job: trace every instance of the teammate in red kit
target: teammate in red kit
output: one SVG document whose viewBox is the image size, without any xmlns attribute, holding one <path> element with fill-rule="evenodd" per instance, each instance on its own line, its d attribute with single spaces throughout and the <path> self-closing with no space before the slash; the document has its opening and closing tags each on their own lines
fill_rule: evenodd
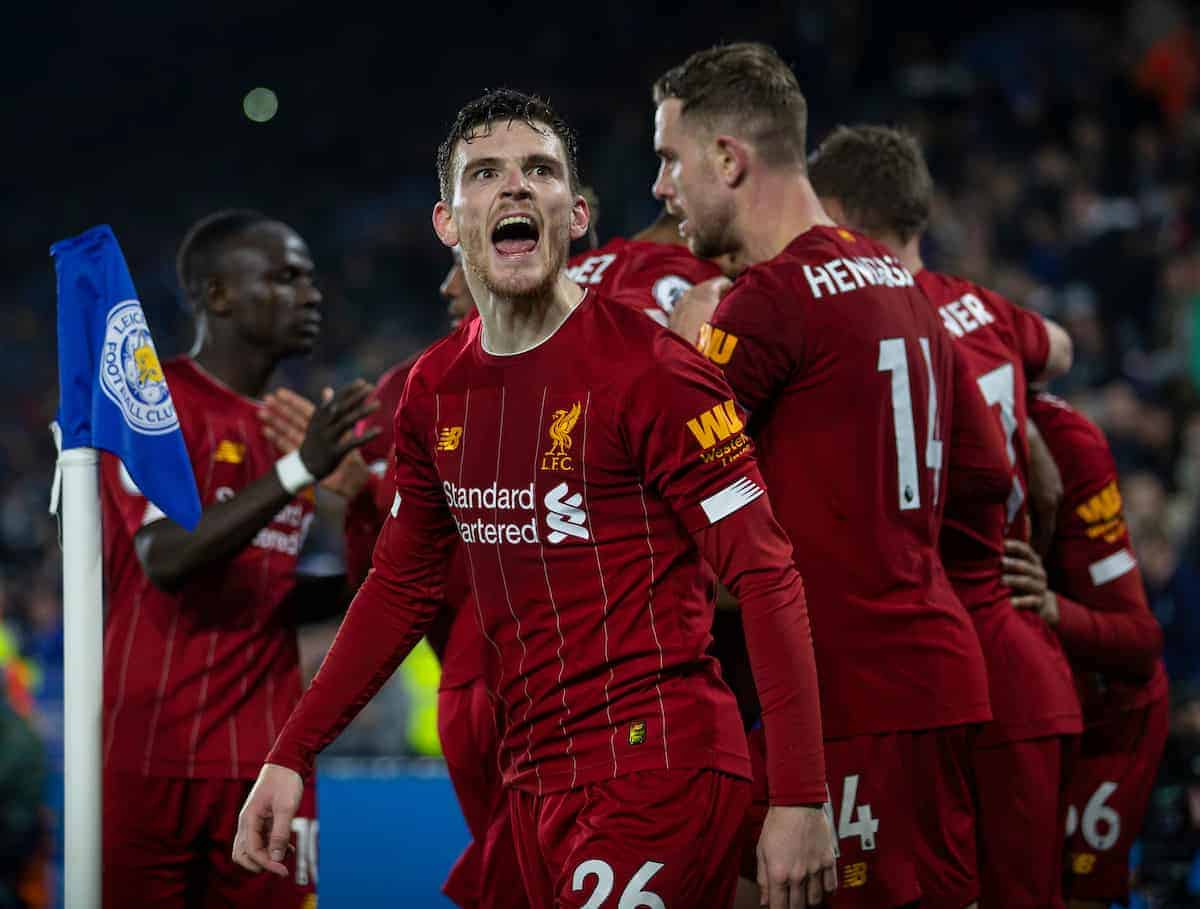
<svg viewBox="0 0 1200 909">
<path fill-rule="evenodd" d="M 839 222 L 863 230 L 894 249 L 926 295 L 969 368 L 978 390 L 1001 426 L 1010 470 L 1008 493 L 991 502 L 949 497 L 941 541 L 942 558 L 958 595 L 970 611 L 987 660 L 993 719 L 973 742 L 981 903 L 1009 907 L 1061 907 L 1060 866 L 1065 764 L 1081 726 L 1078 702 L 1062 648 L 1048 628 L 1033 615 L 1012 609 L 1012 590 L 1002 580 L 1005 536 L 1025 536 L 1029 453 L 1026 431 L 1026 380 L 1049 379 L 1070 367 L 1070 341 L 1061 328 L 971 282 L 925 269 L 918 248 L 931 206 L 932 182 L 919 147 L 910 135 L 878 126 L 839 127 L 818 148 L 809 164 L 814 186 Z"/>
<path fill-rule="evenodd" d="M 451 781 L 472 839 L 452 868 L 442 889 L 446 896 L 463 909 L 524 909 L 529 905 L 520 876 L 497 757 L 503 716 L 492 693 L 496 676 L 495 655 L 483 637 L 476 619 L 464 551 L 456 548 L 445 583 L 445 606 L 425 634 L 441 665 L 437 705 L 439 741 Z M 355 587 L 368 575 L 374 545 L 389 513 L 395 490 L 390 465 L 395 458 L 392 425 L 409 373 L 419 358 L 416 354 L 388 370 L 379 378 L 372 396 L 381 406 L 367 421 L 379 434 L 360 449 L 370 476 L 360 495 L 348 501 L 345 518 L 347 577 Z M 284 451 L 295 448 L 310 419 L 314 405 L 286 388 L 269 394 L 264 412 L 269 434 Z M 460 254 L 454 250 L 454 262 L 438 290 L 446 301 L 452 329 L 475 315 L 475 305 L 463 271 Z"/>
<path fill-rule="evenodd" d="M 726 255 L 744 271 L 727 291 L 701 336 L 702 349 L 716 362 L 747 409 L 769 494 L 791 539 L 812 612 L 830 786 L 841 850 L 838 905 L 893 907 L 919 900 L 918 857 L 952 871 L 944 852 L 954 847 L 939 810 L 946 799 L 929 767 L 959 760 L 964 729 L 989 717 L 985 667 L 970 620 L 955 596 L 936 552 L 948 472 L 942 442 L 950 437 L 952 345 L 910 275 L 888 251 L 864 236 L 837 227 L 822 209 L 805 173 L 805 100 L 789 67 L 766 45 L 737 44 L 699 52 L 655 83 L 655 147 L 662 163 L 654 193 L 683 218 L 682 232 L 696 256 Z M 713 425 L 707 435 L 715 447 L 723 434 Z"/>
<path fill-rule="evenodd" d="M 585 233 L 589 210 L 577 187 L 573 136 L 553 111 L 538 99 L 507 90 L 488 94 L 463 108 L 438 156 L 442 199 L 434 209 L 434 228 L 446 246 L 458 245 L 480 316 L 429 350 L 412 370 L 396 419 L 395 499 L 375 550 L 373 566 L 316 678 L 281 734 L 240 817 L 234 857 L 247 868 L 282 873 L 283 839 L 315 757 L 384 681 L 441 607 L 446 558 L 458 539 L 464 544 L 481 630 L 498 657 L 498 693 L 506 713 L 501 756 L 518 856 L 530 903 L 537 906 L 727 905 L 733 894 L 738 829 L 749 794 L 749 764 L 736 703 L 705 651 L 713 610 L 698 568 L 706 558 L 741 603 L 771 752 L 769 770 L 772 803 L 760 844 L 772 907 L 815 905 L 833 888 L 833 842 L 820 806 L 825 788 L 816 682 L 802 589 L 747 445 L 719 459 L 710 457 L 687 424 L 741 420 L 721 376 L 682 341 L 629 308 L 577 287 L 563 272 L 570 239 Z"/>
<path fill-rule="evenodd" d="M 1166 739 L 1168 723 L 1167 678 L 1161 657 L 1162 631 L 1149 608 L 1123 514 L 1115 464 L 1102 430 L 1065 402 L 1045 393 L 1030 399 L 1030 412 L 1055 459 L 1061 464 L 1066 487 L 1053 544 L 1043 570 L 1035 553 L 1018 540 L 1009 544 L 1008 582 L 1019 591 L 1018 604 L 1033 609 L 1059 635 L 1074 668 L 1087 724 L 1068 781 L 1066 893 L 1072 907 L 1104 907 L 1129 900 L 1129 852 L 1140 828 Z"/>
<path fill-rule="evenodd" d="M 236 870 L 230 858 L 234 818 L 272 741 L 301 694 L 295 625 L 309 615 L 346 603 L 344 579 L 297 578 L 296 560 L 313 513 L 312 482 L 332 473 L 347 453 L 363 441 L 347 431 L 370 411 L 365 383 L 354 383 L 317 407 L 298 452 L 280 459 L 259 429 L 257 400 L 280 359 L 310 352 L 319 333 L 321 295 L 313 284 L 313 264 L 303 240 L 289 227 L 255 212 L 229 211 L 207 217 L 190 229 L 179 251 L 179 277 L 198 316 L 198 337 L 194 354 L 164 363 L 204 507 L 199 525 L 190 533 L 162 516 L 139 492 L 116 459 L 105 453 L 102 464 L 106 599 L 104 723 L 104 902 L 106 906 L 301 907 L 315 906 L 317 821 L 311 788 L 287 832 L 295 845 L 285 879 L 250 879 Z"/>
<path fill-rule="evenodd" d="M 678 219 L 664 211 L 655 222 L 629 239 L 614 238 L 599 248 L 589 250 L 571 258 L 567 270 L 568 277 L 582 286 L 638 309 L 664 326 L 671 326 L 676 302 L 683 293 L 695 285 L 722 275 L 716 264 L 691 254 L 678 233 Z"/>
</svg>

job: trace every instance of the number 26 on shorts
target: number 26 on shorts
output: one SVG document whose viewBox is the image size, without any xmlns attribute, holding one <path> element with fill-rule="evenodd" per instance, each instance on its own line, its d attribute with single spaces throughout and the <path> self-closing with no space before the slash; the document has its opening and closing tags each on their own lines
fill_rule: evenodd
<svg viewBox="0 0 1200 909">
<path fill-rule="evenodd" d="M 595 884 L 590 896 L 581 909 L 601 909 L 614 889 L 614 871 L 609 863 L 599 859 L 591 859 L 581 862 L 575 869 L 572 880 L 572 890 L 576 892 L 584 890 L 590 882 L 590 878 L 595 878 Z M 668 909 L 660 896 L 643 888 L 653 876 L 664 867 L 662 863 L 647 860 L 631 878 L 621 894 L 615 909 Z"/>
</svg>

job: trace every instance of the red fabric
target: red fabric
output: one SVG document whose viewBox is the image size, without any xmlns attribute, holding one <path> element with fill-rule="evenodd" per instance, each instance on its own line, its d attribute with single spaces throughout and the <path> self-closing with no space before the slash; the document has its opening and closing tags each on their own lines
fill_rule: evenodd
<svg viewBox="0 0 1200 909">
<path fill-rule="evenodd" d="M 508 813 L 508 806 L 497 761 L 502 718 L 483 680 L 479 679 L 472 686 L 440 690 L 438 697 L 438 729 L 448 772 L 472 839 L 451 870 L 443 887 L 445 895 L 463 909 L 527 909 L 529 904 L 519 872 Z"/>
<path fill-rule="evenodd" d="M 232 848 L 239 813 L 253 783 L 241 780 L 148 778 L 138 774 L 106 772 L 104 776 L 103 833 L 103 906 L 148 909 L 178 909 L 181 905 L 198 909 L 311 909 L 316 905 L 318 829 L 315 788 L 306 787 L 296 818 L 304 831 L 303 838 L 293 824 L 292 845 L 284 862 L 291 874 L 285 879 L 266 872 L 252 875 L 231 861 Z"/>
<path fill-rule="evenodd" d="M 1011 608 L 1011 592 L 1002 582 L 1005 538 L 1026 538 L 1028 471 L 1026 376 L 1037 377 L 1044 371 L 1049 352 L 1049 337 L 1042 319 L 984 288 L 960 278 L 924 270 L 917 275 L 917 282 L 935 307 L 1002 433 L 1010 471 L 1009 489 L 1002 498 L 949 497 L 940 546 L 945 567 L 963 604 L 970 610 L 986 658 L 993 720 L 981 733 L 984 745 L 1081 731 L 1080 711 L 1069 667 L 1058 639 L 1038 616 Z"/>
<path fill-rule="evenodd" d="M 1075 900 L 1125 904 L 1129 896 L 1129 853 L 1139 833 L 1165 745 L 1169 724 L 1169 701 L 1164 696 L 1140 708 L 1111 714 L 1107 721 L 1089 726 L 1081 739 L 1079 756 L 1072 769 L 1068 792 L 1068 835 L 1066 853 L 1067 894 Z M 1116 837 L 1111 839 L 1114 829 L 1111 823 L 1114 818 L 1119 826 Z M 1095 806 L 1089 815 L 1088 804 Z"/>
<path fill-rule="evenodd" d="M 975 785 L 973 774 L 973 745 L 978 735 L 978 727 L 964 726 L 914 733 L 911 737 L 912 757 L 907 765 L 915 778 L 913 793 L 914 816 L 918 832 L 913 842 L 913 851 L 922 892 L 921 905 L 924 909 L 961 909 L 979 898 L 979 878 L 976 833 Z"/>
<path fill-rule="evenodd" d="M 371 478 L 366 489 L 347 506 L 344 523 L 347 574 L 352 584 L 360 584 L 368 573 L 375 544 L 393 502 L 395 487 L 391 466 L 395 456 L 393 432 L 396 413 L 408 376 L 419 357 L 415 356 L 386 371 L 377 382 L 374 394 L 380 405 L 362 424 L 360 431 L 378 427 L 380 433 L 361 449 L 371 471 Z M 453 614 L 444 652 L 438 653 L 441 666 L 439 688 L 469 687 L 495 670 L 495 655 L 481 634 L 472 596 L 465 554 L 458 546 L 452 555 L 444 589 L 445 605 Z"/>
<path fill-rule="evenodd" d="M 1032 415 L 1062 473 L 1065 486 L 1053 546 L 1046 565 L 1052 589 L 1058 592 L 1060 620 L 1055 629 L 1075 668 L 1088 723 L 1107 721 L 1114 711 L 1139 709 L 1167 695 L 1167 678 L 1161 658 L 1162 630 L 1149 608 L 1123 513 L 1115 463 L 1102 431 L 1063 400 L 1043 394 L 1031 400 Z"/>
<path fill-rule="evenodd" d="M 707 650 L 712 622 L 711 590 L 701 583 L 695 533 L 751 500 L 762 484 L 747 443 L 732 452 L 703 444 L 704 435 L 688 425 L 719 412 L 729 438 L 740 437 L 740 420 L 720 375 L 681 340 L 626 308 L 588 294 L 551 338 L 519 356 L 495 357 L 482 350 L 480 323 L 465 326 L 429 351 L 412 371 L 397 417 L 395 474 L 399 501 L 376 546 L 373 566 L 315 680 L 277 742 L 271 760 L 307 773 L 316 752 L 330 741 L 391 673 L 440 608 L 448 553 L 463 538 L 485 639 L 499 654 L 498 692 L 507 720 L 501 751 L 506 783 L 539 792 L 556 791 L 647 769 L 714 769 L 749 777 L 745 740 L 735 701 Z M 756 598 L 756 568 L 710 552 L 717 564 L 728 564 L 735 594 L 747 579 L 744 609 L 772 616 L 782 602 L 802 604 L 800 578 L 785 570 Z M 788 751 L 810 754 L 819 750 L 820 719 L 796 712 L 802 701 L 792 695 L 778 717 L 794 737 Z M 778 790 L 803 793 L 824 779 L 818 764 L 788 766 Z M 808 675 L 802 637 L 774 678 L 791 677 L 801 690 Z M 778 552 L 777 530 L 765 519 L 753 529 L 757 552 Z M 800 626 L 785 615 L 771 624 L 783 634 Z"/>
<path fill-rule="evenodd" d="M 736 887 L 738 834 L 749 798 L 749 782 L 710 770 L 657 770 L 632 773 L 582 788 L 538 796 L 518 789 L 509 791 L 510 814 L 523 879 L 532 906 L 562 909 L 592 905 L 652 905 L 637 899 L 636 892 L 656 894 L 663 905 L 674 907 L 730 907 Z M 593 903 L 601 887 L 608 889 L 608 895 Z"/>
<path fill-rule="evenodd" d="M 206 566 L 172 595 L 152 586 L 134 553 L 133 538 L 147 513 L 147 503 L 112 455 L 102 456 L 101 493 L 103 514 L 106 621 L 104 660 L 104 760 L 106 768 L 156 776 L 255 778 L 274 737 L 299 697 L 301 686 L 295 630 L 281 613 L 280 605 L 293 587 L 297 557 L 312 517 L 314 497 L 309 489 L 283 508 L 243 551 L 223 563 Z M 204 507 L 226 499 L 273 469 L 279 454 L 261 433 L 257 402 L 236 394 L 184 357 L 164 364 Z"/>
<path fill-rule="evenodd" d="M 954 355 L 949 340 L 910 276 L 881 245 L 847 230 L 815 227 L 800 236 L 778 257 L 748 269 L 735 283 L 701 333 L 701 348 L 721 366 L 740 401 L 753 412 L 750 423 L 772 505 L 794 548 L 794 559 L 805 586 L 813 630 L 825 733 L 830 738 L 981 721 L 989 716 L 983 659 L 969 619 L 951 589 L 936 550 L 949 458 L 940 470 L 929 467 L 939 441 L 950 439 Z M 897 426 L 912 425 L 911 455 L 901 462 Z M 899 482 L 901 463 L 914 464 L 912 481 Z M 931 374 L 939 407 L 930 420 Z M 879 362 L 899 349 L 901 357 L 886 369 Z"/>
<path fill-rule="evenodd" d="M 600 248 L 581 253 L 568 260 L 567 275 L 578 284 L 642 312 L 665 326 L 678 298 L 689 287 L 723 274 L 712 262 L 695 257 L 685 246 L 614 238 Z"/>
<path fill-rule="evenodd" d="M 916 834 L 913 800 L 914 780 L 911 759 L 911 733 L 864 736 L 825 742 L 825 757 L 829 772 L 830 807 L 839 851 L 837 863 L 839 889 L 827 906 L 860 909 L 892 909 L 920 898 L 920 891 L 912 843 Z M 756 848 L 766 814 L 765 791 L 761 774 L 767 751 L 761 728 L 753 729 L 748 739 L 755 772 L 753 802 L 747 812 L 740 835 L 740 874 L 753 882 L 756 874 Z M 853 799 L 852 804 L 844 804 L 848 795 Z"/>
<path fill-rule="evenodd" d="M 981 906 L 1002 906 L 1006 909 L 1062 909 L 1062 845 L 1065 837 L 1066 775 L 1078 741 L 1076 736 L 1053 736 L 974 749 L 974 772 L 978 802 L 977 819 Z"/>
</svg>

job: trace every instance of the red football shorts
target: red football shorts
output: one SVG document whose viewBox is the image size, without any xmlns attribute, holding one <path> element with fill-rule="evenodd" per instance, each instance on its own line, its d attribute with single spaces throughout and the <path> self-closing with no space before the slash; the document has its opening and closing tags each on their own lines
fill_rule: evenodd
<svg viewBox="0 0 1200 909">
<path fill-rule="evenodd" d="M 1006 909 L 1058 909 L 1064 906 L 1061 876 L 1066 797 L 1065 778 L 1078 742 L 1078 736 L 1052 736 L 974 749 L 975 780 L 978 797 L 977 821 L 980 880 L 980 903 L 984 906 L 1002 906 Z"/>
<path fill-rule="evenodd" d="M 912 802 L 911 734 L 901 733 L 827 740 L 824 744 L 833 820 L 838 846 L 838 889 L 826 905 L 867 909 L 891 909 L 919 899 L 920 890 L 912 846 L 917 834 Z M 768 806 L 765 770 L 765 734 L 760 726 L 748 735 L 754 775 L 753 803 L 748 811 L 740 835 L 740 874 L 752 882 L 756 880 L 756 847 Z"/>
<path fill-rule="evenodd" d="M 1066 878 L 1067 895 L 1074 900 L 1127 903 L 1129 890 L 1129 852 L 1140 829 L 1165 744 L 1169 723 L 1168 698 L 1163 698 L 1139 709 L 1114 714 L 1106 723 L 1088 726 L 1081 738 L 1079 755 L 1071 771 L 1068 787 Z"/>
<path fill-rule="evenodd" d="M 231 854 L 240 810 L 251 788 L 253 781 L 222 779 L 185 779 L 106 772 L 103 781 L 103 904 L 106 909 L 177 909 L 184 906 L 197 909 L 314 909 L 316 905 L 318 834 L 315 788 L 307 785 L 293 825 L 292 846 L 285 861 L 291 873 L 286 879 L 266 872 L 254 874 L 232 863 Z"/>
<path fill-rule="evenodd" d="M 914 815 L 918 834 L 913 841 L 913 853 L 922 894 L 921 909 L 962 909 L 979 898 L 979 883 L 976 840 L 976 811 L 972 753 L 979 726 L 954 726 L 939 729 L 915 732 L 910 735 L 912 757 L 908 765 L 911 769 Z"/>
<path fill-rule="evenodd" d="M 511 789 L 508 797 L 516 848 L 530 904 L 537 907 L 661 906 L 724 909 L 732 904 L 737 878 L 738 832 L 750 798 L 749 782 L 712 770 L 658 770 L 635 772 L 575 789 L 541 795 Z"/>
<path fill-rule="evenodd" d="M 447 769 L 472 839 L 451 870 L 442 889 L 444 894 L 462 909 L 528 909 L 529 905 L 517 862 L 506 798 L 498 765 L 500 715 L 482 679 L 468 686 L 442 689 L 438 693 L 438 728 Z"/>
</svg>

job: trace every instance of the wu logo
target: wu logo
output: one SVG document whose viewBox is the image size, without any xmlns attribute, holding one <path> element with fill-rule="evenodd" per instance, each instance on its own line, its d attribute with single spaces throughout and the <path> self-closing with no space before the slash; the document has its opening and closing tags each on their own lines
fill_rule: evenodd
<svg viewBox="0 0 1200 909">
<path fill-rule="evenodd" d="M 560 543 L 569 536 L 577 539 L 589 540 L 589 533 L 584 524 L 587 518 L 586 514 L 580 507 L 583 498 L 579 492 L 569 496 L 567 483 L 562 482 L 549 491 L 544 498 L 544 503 L 548 511 L 546 522 L 551 531 L 546 538 L 553 544 Z"/>
<path fill-rule="evenodd" d="M 573 459 L 568 455 L 574 443 L 570 435 L 581 414 L 581 403 L 577 401 L 569 410 L 561 409 L 554 411 L 551 424 L 548 431 L 551 441 L 551 447 L 542 455 L 541 470 L 568 471 L 573 470 Z"/>
</svg>

